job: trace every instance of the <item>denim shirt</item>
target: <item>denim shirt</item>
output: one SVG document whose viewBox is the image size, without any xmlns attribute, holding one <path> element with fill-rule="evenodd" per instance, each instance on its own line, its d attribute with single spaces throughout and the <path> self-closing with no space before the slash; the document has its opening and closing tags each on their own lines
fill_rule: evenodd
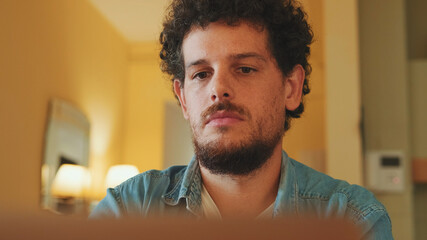
<svg viewBox="0 0 427 240">
<path fill-rule="evenodd" d="M 334 179 L 324 174 L 310 168 L 292 159 L 283 151 L 280 181 L 272 217 L 314 215 L 319 218 L 338 217 L 347 218 L 360 228 L 364 239 L 393 239 L 391 231 L 391 222 L 384 206 L 376 200 L 372 193 L 364 188 L 357 185 L 351 185 L 344 181 Z M 119 217 L 127 216 L 135 217 L 162 216 L 176 216 L 203 217 L 201 205 L 201 195 L 202 183 L 199 165 L 194 156 L 188 166 L 174 166 L 162 171 L 152 170 L 142 173 L 126 181 L 117 187 L 108 189 L 106 197 L 97 205 L 91 214 L 90 218 Z"/>
</svg>

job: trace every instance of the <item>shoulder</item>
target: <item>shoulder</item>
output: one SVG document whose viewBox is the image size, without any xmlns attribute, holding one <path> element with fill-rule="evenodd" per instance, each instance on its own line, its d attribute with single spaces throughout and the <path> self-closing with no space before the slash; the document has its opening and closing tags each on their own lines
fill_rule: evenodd
<svg viewBox="0 0 427 240">
<path fill-rule="evenodd" d="M 120 217 L 129 214 L 135 214 L 140 215 L 147 211 L 148 208 L 160 203 L 162 196 L 169 190 L 178 185 L 187 167 L 188 166 L 173 166 L 164 170 L 150 170 L 139 174 L 127 180 L 114 188 L 107 189 L 107 194 L 96 207 L 91 214 L 91 217 Z"/>
<path fill-rule="evenodd" d="M 290 158 L 290 162 L 294 167 L 295 171 L 298 195 L 305 198 L 316 198 L 326 200 L 330 199 L 333 195 L 340 195 L 347 200 L 347 204 L 359 209 L 363 208 L 370 205 L 378 205 L 378 207 L 383 208 L 382 204 L 378 202 L 370 191 L 358 185 L 350 184 L 343 180 L 335 179 L 325 174 L 311 168 Z"/>
<path fill-rule="evenodd" d="M 292 159 L 288 159 L 295 170 L 295 178 L 297 186 L 296 191 L 299 198 L 303 205 L 308 204 L 314 205 L 316 212 L 326 216 L 330 216 L 334 215 L 347 217 L 367 231 L 380 221 L 385 221 L 389 226 L 391 223 L 385 207 L 375 198 L 374 194 L 365 188 L 358 185 L 350 184 L 346 181 L 335 179 L 327 175 L 317 171 L 307 166 Z"/>
<path fill-rule="evenodd" d="M 129 197 L 134 198 L 138 198 L 139 200 L 156 197 L 159 198 L 168 190 L 175 187 L 180 181 L 187 167 L 188 166 L 173 166 L 163 170 L 150 170 L 137 175 L 131 178 L 119 185 L 115 188 L 116 192 L 120 194 L 122 198 L 127 198 Z"/>
<path fill-rule="evenodd" d="M 158 184 L 162 184 L 168 182 L 172 184 L 180 178 L 183 174 L 187 167 L 188 166 L 173 166 L 163 170 L 150 170 L 139 174 L 127 180 L 116 187 L 116 189 L 121 191 L 125 190 L 129 188 L 135 190 L 139 188 L 146 189 L 153 187 L 159 187 Z"/>
</svg>

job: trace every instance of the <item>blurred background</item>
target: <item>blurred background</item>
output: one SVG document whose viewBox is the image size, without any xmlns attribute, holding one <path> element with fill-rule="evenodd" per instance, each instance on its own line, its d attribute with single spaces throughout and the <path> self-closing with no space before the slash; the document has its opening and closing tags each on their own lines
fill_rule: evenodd
<svg viewBox="0 0 427 240">
<path fill-rule="evenodd" d="M 174 164 L 186 164 L 192 156 L 191 134 L 173 95 L 169 77 L 162 74 L 159 68 L 159 35 L 164 11 L 170 1 L 164 0 L 0 0 L 0 189 L 0 209 L 15 209 L 21 211 L 40 211 L 48 195 L 60 199 L 54 204 L 66 206 L 74 198 L 82 198 L 81 192 L 67 193 L 55 191 L 60 166 L 81 165 L 90 177 L 85 183 L 84 200 L 95 203 L 105 196 L 107 175 L 111 167 L 126 164 L 140 172 L 152 169 L 162 169 Z M 427 1 L 421 0 L 301 0 L 315 35 L 310 61 L 314 70 L 310 78 L 312 91 L 306 98 L 306 110 L 302 118 L 294 121 L 284 140 L 284 148 L 291 157 L 334 177 L 368 187 L 387 208 L 392 220 L 395 239 L 427 239 L 427 94 Z"/>
</svg>

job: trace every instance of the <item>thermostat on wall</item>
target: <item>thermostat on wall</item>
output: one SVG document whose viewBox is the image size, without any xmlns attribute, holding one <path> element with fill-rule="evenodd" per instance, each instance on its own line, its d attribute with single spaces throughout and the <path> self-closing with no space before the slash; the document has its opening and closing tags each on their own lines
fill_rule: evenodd
<svg viewBox="0 0 427 240">
<path fill-rule="evenodd" d="M 404 189 L 404 155 L 402 151 L 371 151 L 366 154 L 367 186 L 370 190 L 378 192 L 402 192 Z"/>
</svg>

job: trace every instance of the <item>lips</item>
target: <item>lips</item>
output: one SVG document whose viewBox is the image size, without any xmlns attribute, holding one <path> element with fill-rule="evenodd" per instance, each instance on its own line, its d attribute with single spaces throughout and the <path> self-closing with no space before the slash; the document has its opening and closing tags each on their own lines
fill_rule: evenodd
<svg viewBox="0 0 427 240">
<path fill-rule="evenodd" d="M 237 122 L 242 121 L 243 119 L 240 114 L 236 113 L 237 112 L 223 111 L 219 111 L 213 114 L 208 117 L 206 122 L 205 125 L 228 125 Z"/>
</svg>

